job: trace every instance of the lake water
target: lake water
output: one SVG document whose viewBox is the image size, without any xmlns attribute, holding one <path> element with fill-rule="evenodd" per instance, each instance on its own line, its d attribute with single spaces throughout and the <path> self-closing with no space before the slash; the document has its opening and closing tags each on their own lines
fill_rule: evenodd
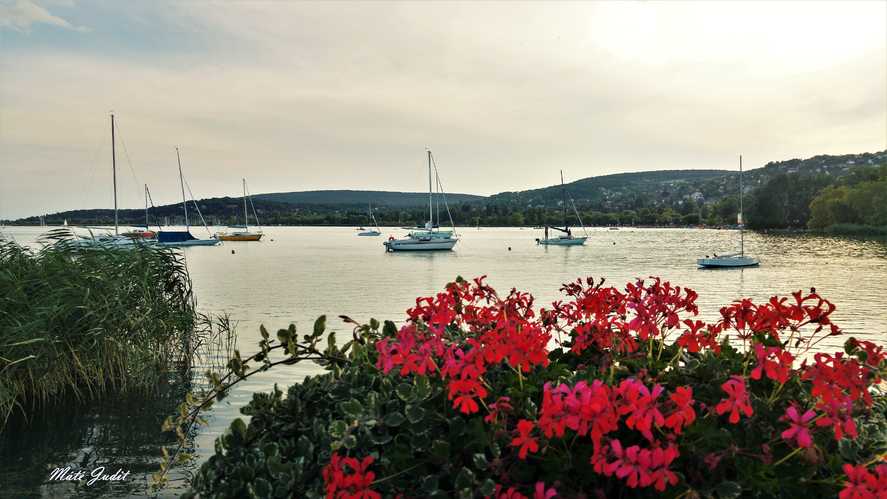
<svg viewBox="0 0 887 499">
<path fill-rule="evenodd" d="M 590 229 L 588 243 L 583 247 L 539 247 L 533 241 L 542 231 L 513 228 L 464 229 L 455 251 L 440 253 L 386 253 L 381 245 L 385 237 L 404 233 L 399 229 L 383 229 L 383 237 L 357 237 L 354 228 L 312 227 L 271 227 L 261 243 L 226 243 L 217 247 L 197 247 L 184 250 L 200 310 L 207 313 L 226 313 L 237 323 L 238 345 L 244 356 L 257 350 L 260 323 L 272 331 L 294 322 L 301 331 L 309 331 L 316 316 L 327 314 L 329 330 L 350 331 L 336 316 L 345 314 L 362 323 L 370 318 L 402 320 L 417 296 L 433 295 L 458 275 L 468 278 L 487 274 L 489 283 L 504 293 L 513 287 L 533 293 L 538 307 L 560 298 L 559 285 L 586 276 L 605 277 L 610 285 L 621 286 L 637 277 L 656 276 L 698 291 L 701 317 L 715 320 L 720 307 L 744 296 L 760 300 L 814 287 L 821 295 L 838 305 L 832 319 L 849 334 L 887 344 L 887 246 L 884 242 L 840 239 L 805 235 L 774 235 L 746 233 L 746 251 L 761 259 L 761 267 L 730 270 L 697 270 L 694 259 L 707 254 L 725 253 L 738 248 L 739 232 L 722 230 L 624 228 L 620 230 Z M 153 461 L 137 452 L 157 451 L 158 439 L 141 446 L 125 447 L 122 456 L 117 441 L 126 440 L 127 425 L 98 424 L 106 420 L 129 421 L 150 439 L 162 419 L 161 415 L 132 415 L 132 403 L 100 412 L 84 409 L 94 430 L 109 432 L 105 461 L 96 461 L 95 431 L 85 430 L 53 449 L 53 434 L 66 431 L 59 423 L 42 423 L 28 430 L 42 443 L 38 454 L 27 445 L 1 449 L 0 458 L 5 466 L 0 481 L 15 480 L 23 492 L 37 497 L 73 493 L 88 497 L 90 490 L 70 490 L 40 483 L 54 467 L 79 462 L 131 462 L 141 473 L 130 486 L 105 489 L 102 494 L 122 496 L 143 494 L 145 473 Z M 213 452 L 213 440 L 224 431 L 254 391 L 267 391 L 276 383 L 284 387 L 318 370 L 310 365 L 283 366 L 246 381 L 210 413 L 210 425 L 202 429 L 195 440 L 195 453 L 203 459 Z M 6 232 L 22 243 L 32 243 L 40 233 L 40 228 L 5 228 Z M 822 348 L 834 351 L 842 346 L 847 336 L 827 339 Z M 14 476 L 32 476 L 26 483 Z"/>
</svg>

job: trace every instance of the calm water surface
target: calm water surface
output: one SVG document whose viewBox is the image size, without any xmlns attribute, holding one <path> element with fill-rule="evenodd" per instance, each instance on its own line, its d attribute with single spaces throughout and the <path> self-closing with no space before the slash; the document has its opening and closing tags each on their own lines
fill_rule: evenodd
<svg viewBox="0 0 887 499">
<path fill-rule="evenodd" d="M 512 287 L 533 293 L 540 307 L 560 298 L 559 285 L 582 276 L 605 277 L 610 285 L 621 286 L 637 277 L 659 276 L 675 284 L 696 289 L 702 318 L 715 319 L 719 308 L 742 296 L 761 300 L 813 287 L 839 307 L 832 317 L 846 333 L 884 343 L 887 338 L 887 243 L 797 235 L 746 234 L 746 250 L 763 261 L 759 268 L 728 270 L 698 270 L 694 259 L 707 254 L 730 252 L 738 247 L 738 232 L 725 230 L 653 229 L 589 230 L 589 241 L 585 247 L 539 247 L 534 241 L 541 231 L 512 228 L 464 229 L 455 251 L 443 253 L 385 253 L 381 243 L 389 235 L 402 235 L 401 229 L 383 229 L 383 237 L 357 237 L 354 228 L 279 227 L 266 229 L 266 239 L 259 243 L 227 242 L 220 246 L 184 249 L 200 310 L 211 313 L 227 313 L 237 324 L 239 349 L 245 354 L 256 352 L 260 323 L 272 330 L 294 323 L 301 331 L 309 331 L 316 317 L 327 313 L 330 330 L 350 331 L 336 316 L 344 314 L 362 322 L 370 318 L 402 320 L 417 296 L 433 295 L 458 275 L 468 278 L 487 274 L 489 283 L 504 293 Z M 197 436 L 195 453 L 203 459 L 212 454 L 213 443 L 255 391 L 267 391 L 276 383 L 285 387 L 319 370 L 309 365 L 281 366 L 241 384 L 210 416 L 210 424 Z M 91 444 L 84 440 L 81 446 L 74 445 L 35 457 L 26 449 L 16 451 L 13 469 L 39 477 L 61 463 L 75 461 Z M 32 243 L 40 232 L 38 228 L 6 228 L 18 241 Z M 54 485 L 34 485 L 33 495 L 53 496 L 59 489 Z M 111 495 L 137 495 L 144 492 L 137 487 L 104 491 Z M 63 429 L 50 425 L 35 430 L 44 438 Z M 846 337 L 829 338 L 828 350 L 841 348 Z"/>
</svg>

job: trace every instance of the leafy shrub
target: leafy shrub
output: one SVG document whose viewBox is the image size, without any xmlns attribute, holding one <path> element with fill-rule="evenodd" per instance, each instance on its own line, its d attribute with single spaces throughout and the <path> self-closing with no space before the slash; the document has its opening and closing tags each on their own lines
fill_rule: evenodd
<svg viewBox="0 0 887 499">
<path fill-rule="evenodd" d="M 841 331 L 829 318 L 835 307 L 812 291 L 757 304 L 746 298 L 721 308 L 719 321 L 697 321 L 696 292 L 656 279 L 632 281 L 621 290 L 587 278 L 563 286 L 567 299 L 537 311 L 530 295 L 513 290 L 503 298 L 481 280 L 457 280 L 436 296 L 418 299 L 401 328 L 390 322 L 356 326 L 351 340 L 339 350 L 332 335 L 323 363 L 330 371 L 290 387 L 285 398 L 280 390 L 257 394 L 243 412 L 252 417 L 248 426 L 238 419 L 217 442 L 216 453 L 200 468 L 188 497 L 317 497 L 352 498 L 407 497 L 685 497 L 883 497 L 887 492 L 887 397 L 877 389 L 887 368 L 887 353 L 871 342 L 848 339 L 843 353 L 823 354 L 816 345 Z M 322 326 L 299 347 L 292 327 L 277 334 L 292 362 L 316 345 Z M 261 360 L 267 368 L 269 345 L 274 343 L 263 329 Z M 248 373 L 238 355 L 233 369 L 240 380 Z"/>
</svg>

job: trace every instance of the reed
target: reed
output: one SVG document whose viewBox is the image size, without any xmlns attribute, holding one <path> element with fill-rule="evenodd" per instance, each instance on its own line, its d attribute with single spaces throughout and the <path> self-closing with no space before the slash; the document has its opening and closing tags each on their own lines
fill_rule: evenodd
<svg viewBox="0 0 887 499">
<path fill-rule="evenodd" d="M 32 409 L 72 397 L 82 401 L 108 394 L 152 389 L 173 365 L 189 364 L 200 338 L 195 338 L 195 329 L 205 327 L 206 318 L 196 314 L 190 279 L 183 259 L 172 250 L 144 245 L 129 248 L 79 247 L 71 243 L 69 232 L 57 231 L 50 234 L 41 249 L 31 249 L 13 242 L 0 240 L 0 431 L 16 408 L 26 415 Z"/>
</svg>

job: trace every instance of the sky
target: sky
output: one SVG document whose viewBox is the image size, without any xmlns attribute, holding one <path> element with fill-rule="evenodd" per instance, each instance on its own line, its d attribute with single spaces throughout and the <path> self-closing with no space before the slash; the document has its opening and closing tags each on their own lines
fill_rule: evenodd
<svg viewBox="0 0 887 499">
<path fill-rule="evenodd" d="M 485 194 L 557 184 L 561 168 L 568 180 L 619 172 L 673 169 L 736 169 L 739 153 L 748 169 L 776 160 L 887 149 L 887 2 L 724 2 L 405 2 L 315 3 L 275 2 L 0 0 L 0 219 L 113 205 L 109 113 L 114 112 L 118 125 L 117 157 L 120 207 L 143 207 L 143 183 L 149 184 L 156 205 L 180 200 L 175 149 L 179 147 L 186 177 L 196 198 L 239 194 L 245 176 L 253 193 L 327 189 L 423 190 L 427 184 L 424 150 L 433 149 L 446 191 Z"/>
</svg>

